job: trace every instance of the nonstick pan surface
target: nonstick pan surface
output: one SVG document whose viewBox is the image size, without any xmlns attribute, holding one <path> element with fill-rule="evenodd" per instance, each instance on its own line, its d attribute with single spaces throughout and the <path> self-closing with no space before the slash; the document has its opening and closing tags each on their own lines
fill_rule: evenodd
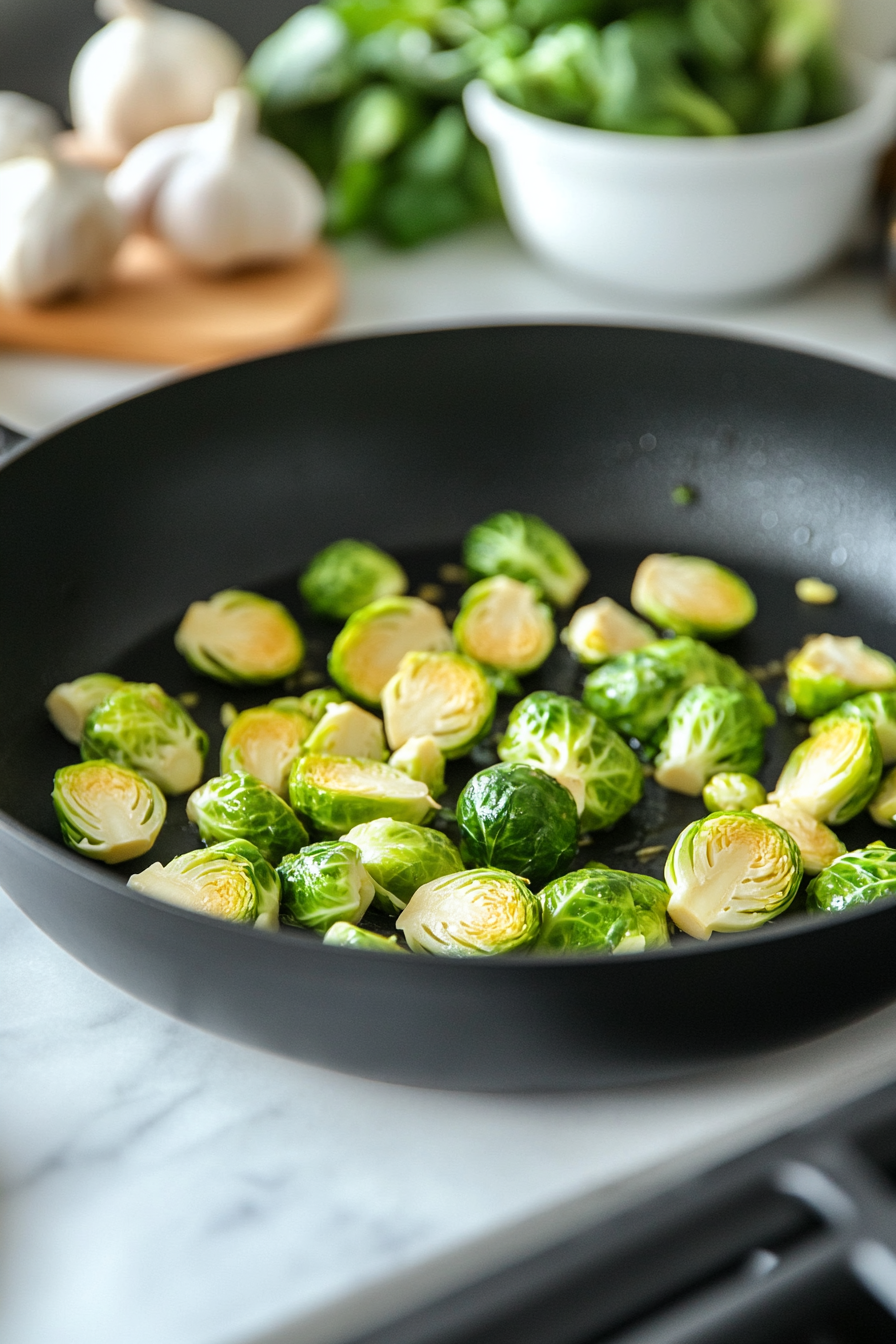
<svg viewBox="0 0 896 1344">
<path fill-rule="evenodd" d="M 264 934 L 197 916 L 126 890 L 126 870 L 107 870 L 62 848 L 49 800 L 53 771 L 77 756 L 47 723 L 42 700 L 57 681 L 104 669 L 200 696 L 195 715 L 214 738 L 208 773 L 216 771 L 220 705 L 262 703 L 281 690 L 236 693 L 193 675 L 172 648 L 171 633 L 188 602 L 231 585 L 277 595 L 297 614 L 308 636 L 307 671 L 321 673 L 335 628 L 311 620 L 299 601 L 294 578 L 316 549 L 341 536 L 368 537 L 401 557 L 416 586 L 438 580 L 469 525 L 497 509 L 513 507 L 541 514 L 578 544 L 593 574 L 585 599 L 607 593 L 626 602 L 635 566 L 653 549 L 710 555 L 745 574 L 759 597 L 759 618 L 724 649 L 751 666 L 779 659 L 808 633 L 860 634 L 872 645 L 896 655 L 896 383 L 823 360 L 718 338 L 634 329 L 532 326 L 400 335 L 325 345 L 206 374 L 144 395 L 53 435 L 8 462 L 0 481 L 0 883 L 37 924 L 81 961 L 139 998 L 205 1028 L 270 1050 L 368 1076 L 419 1084 L 476 1089 L 573 1088 L 659 1078 L 823 1033 L 896 997 L 896 901 L 837 918 L 811 920 L 798 910 L 752 935 L 714 937 L 707 945 L 678 936 L 669 951 L 622 958 L 495 958 L 459 962 L 325 948 L 311 933 Z M 702 806 L 649 785 L 635 813 L 579 852 L 581 858 L 660 875 L 667 846 Z M 198 845 L 178 799 L 148 863 Z M 802 607 L 792 591 L 798 576 L 833 577 L 843 596 L 832 609 Z M 582 677 L 562 647 L 528 683 L 576 694 Z M 798 732 L 786 721 L 772 734 L 764 779 L 772 783 Z M 452 768 L 452 787 L 495 758 L 488 744 Z M 850 848 L 883 833 L 859 819 L 841 830 Z M 676 507 L 670 493 L 682 483 L 697 492 L 694 504 Z M 460 589 L 447 586 L 442 604 L 455 606 Z"/>
</svg>

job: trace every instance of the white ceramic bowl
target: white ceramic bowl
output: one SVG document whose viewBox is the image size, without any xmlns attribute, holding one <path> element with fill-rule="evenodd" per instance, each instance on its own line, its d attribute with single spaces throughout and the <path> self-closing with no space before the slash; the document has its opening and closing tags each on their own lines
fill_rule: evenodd
<svg viewBox="0 0 896 1344">
<path fill-rule="evenodd" d="M 719 299 L 756 293 L 797 282 L 829 261 L 846 242 L 869 195 L 878 158 L 896 132 L 896 64 L 856 60 L 854 67 L 855 110 L 830 122 L 792 131 L 725 138 L 654 137 L 597 130 L 546 119 L 511 106 L 479 80 L 468 86 L 464 98 L 469 125 L 490 150 L 508 220 L 522 242 L 551 264 L 617 287 L 670 298 Z"/>
</svg>

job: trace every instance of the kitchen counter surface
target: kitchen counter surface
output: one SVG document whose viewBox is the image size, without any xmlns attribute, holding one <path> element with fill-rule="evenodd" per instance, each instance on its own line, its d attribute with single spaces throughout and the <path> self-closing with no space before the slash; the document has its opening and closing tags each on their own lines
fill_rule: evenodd
<svg viewBox="0 0 896 1344">
<path fill-rule="evenodd" d="M 256 1341 L 333 1344 L 368 1323 L 613 1207 L 896 1074 L 896 1006 L 816 1044 L 688 1080 L 653 1087 L 558 1096 L 477 1096 L 417 1091 L 344 1077 L 244 1049 L 170 1020 L 103 983 L 54 946 L 0 894 L 0 1344 L 246 1344 Z M 800 293 L 737 311 L 649 314 L 539 272 L 496 228 L 396 258 L 361 245 L 345 250 L 350 289 L 340 332 L 499 320 L 640 321 L 727 331 L 817 351 L 896 374 L 896 328 L 871 272 L 837 270 Z M 161 372 L 6 353 L 0 354 L 0 420 L 33 432 L 158 379 Z"/>
</svg>

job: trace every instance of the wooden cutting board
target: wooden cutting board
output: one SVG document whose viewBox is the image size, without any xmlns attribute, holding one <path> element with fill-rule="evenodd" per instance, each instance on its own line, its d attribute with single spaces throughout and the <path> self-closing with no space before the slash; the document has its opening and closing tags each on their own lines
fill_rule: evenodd
<svg viewBox="0 0 896 1344">
<path fill-rule="evenodd" d="M 0 344 L 39 351 L 139 362 L 201 367 L 286 348 L 311 340 L 327 327 L 339 309 L 341 283 L 337 259 L 325 245 L 317 244 L 297 262 L 281 267 L 250 270 L 226 277 L 206 277 L 188 268 L 160 242 L 142 234 L 126 239 L 115 261 L 111 285 L 94 295 L 70 299 L 43 307 L 16 307 L 0 304 Z"/>
</svg>

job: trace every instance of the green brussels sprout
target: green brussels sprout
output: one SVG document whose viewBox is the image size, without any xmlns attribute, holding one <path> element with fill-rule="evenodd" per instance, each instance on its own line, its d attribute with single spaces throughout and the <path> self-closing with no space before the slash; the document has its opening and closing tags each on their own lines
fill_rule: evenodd
<svg viewBox="0 0 896 1344">
<path fill-rule="evenodd" d="M 787 670 L 787 692 L 796 712 L 804 718 L 814 719 L 861 692 L 896 689 L 896 663 L 887 656 L 864 645 L 859 637 L 845 638 L 824 634 L 806 642 L 789 664 Z"/>
<path fill-rule="evenodd" d="M 203 842 L 213 843 L 234 839 L 244 839 L 253 843 L 269 863 L 276 865 L 285 854 L 296 852 L 308 843 L 308 833 L 284 800 L 272 790 L 250 774 L 235 771 L 207 781 L 191 794 L 186 807 L 187 819 L 196 824 Z"/>
<path fill-rule="evenodd" d="M 403 909 L 418 888 L 439 877 L 462 871 L 464 866 L 460 853 L 450 839 L 439 831 L 386 818 L 379 819 L 353 828 L 344 838 L 358 847 L 364 865 L 376 888 L 374 903 L 388 914 L 395 915 Z"/>
<path fill-rule="evenodd" d="M 707 782 L 702 791 L 702 798 L 707 810 L 712 812 L 737 811 L 751 811 L 767 802 L 767 793 L 761 782 L 748 774 L 741 772 L 720 772 L 713 775 Z"/>
<path fill-rule="evenodd" d="M 842 824 L 863 810 L 874 795 L 881 778 L 881 759 L 876 734 L 866 718 L 844 718 L 823 732 L 800 743 L 791 754 L 769 800 L 796 806 L 815 818 L 830 825 Z"/>
<path fill-rule="evenodd" d="M 281 697 L 270 702 L 270 708 L 295 712 L 302 714 L 313 724 L 319 723 L 329 706 L 344 703 L 344 697 L 341 692 L 332 687 L 320 687 L 309 691 L 300 697 Z"/>
<path fill-rule="evenodd" d="M 791 836 L 775 823 L 752 812 L 718 812 L 694 822 L 681 833 L 667 856 L 664 877 L 672 893 L 667 910 L 669 917 L 688 935 L 706 941 L 713 932 L 739 932 L 754 929 L 783 912 L 791 903 L 802 880 L 803 866 L 798 846 Z"/>
<path fill-rule="evenodd" d="M 411 778 L 426 784 L 432 797 L 438 799 L 445 791 L 445 757 L 435 739 L 430 735 L 410 737 L 406 743 L 389 757 L 389 764 L 394 768 L 400 770 Z"/>
<path fill-rule="evenodd" d="M 827 714 L 812 721 L 809 733 L 814 736 L 823 731 L 839 718 L 857 715 L 863 715 L 869 719 L 874 727 L 881 750 L 882 761 L 885 766 L 896 762 L 896 691 L 875 691 L 865 693 L 845 701 Z"/>
<path fill-rule="evenodd" d="M 379 705 L 383 688 L 395 673 L 405 654 L 412 651 L 442 651 L 452 648 L 452 638 L 441 611 L 437 607 L 413 597 L 383 598 L 353 613 L 335 640 L 329 655 L 328 666 L 331 677 L 345 693 L 368 707 L 374 708 Z"/>
<path fill-rule="evenodd" d="M 132 770 L 106 760 L 91 760 L 62 768 L 55 773 L 52 800 L 66 844 L 84 856 L 110 864 L 119 863 L 142 855 L 152 847 L 165 820 L 167 807 L 164 796 L 155 784 Z"/>
<path fill-rule="evenodd" d="M 537 691 L 522 699 L 511 712 L 506 732 L 498 745 L 498 755 L 504 762 L 520 762 L 536 766 L 565 786 L 572 794 L 584 830 L 602 830 L 611 826 L 637 803 L 643 793 L 643 774 L 636 755 L 615 731 L 578 701 L 546 691 Z"/>
<path fill-rule="evenodd" d="M 538 937 L 541 915 L 539 899 L 517 875 L 490 866 L 439 878 L 418 889 L 396 921 L 396 927 L 403 933 L 411 951 L 454 957 L 501 954 L 529 950 Z"/>
<path fill-rule="evenodd" d="M 344 702 L 327 706 L 324 714 L 305 742 L 304 751 L 315 754 L 360 757 L 383 761 L 387 754 L 382 720 L 353 703 Z"/>
<path fill-rule="evenodd" d="M 282 604 L 253 593 L 232 589 L 219 592 L 206 602 L 195 602 L 190 605 L 175 635 L 175 646 L 195 671 L 229 684 L 264 684 L 282 679 L 295 673 L 304 658 L 304 645 L 301 633 L 294 619 Z"/>
<path fill-rule="evenodd" d="M 636 572 L 631 595 L 632 607 L 657 625 L 681 635 L 721 638 L 736 633 L 752 621 L 756 613 L 756 599 L 746 582 L 730 570 L 706 558 L 671 554 L 652 554 L 643 561 Z"/>
<path fill-rule="evenodd" d="M 280 885 L 276 872 L 251 842 L 240 838 L 180 855 L 166 865 L 155 863 L 142 872 L 129 877 L 128 886 L 142 893 L 205 915 L 241 923 L 253 923 L 256 927 L 273 930 L 277 929 L 280 900 Z"/>
<path fill-rule="evenodd" d="M 490 767 L 473 776 L 460 794 L 456 811 L 461 853 L 465 863 L 506 869 L 534 882 L 546 881 L 569 866 L 577 850 L 578 816 L 573 794 L 543 770 L 513 762 Z"/>
<path fill-rule="evenodd" d="M 103 759 L 133 769 L 156 784 L 167 794 L 180 794 L 196 787 L 201 779 L 208 738 L 178 701 L 170 697 L 157 684 L 128 683 L 108 696 L 91 711 L 85 723 L 81 741 L 81 753 L 84 760 Z"/>
<path fill-rule="evenodd" d="M 567 628 L 561 632 L 561 639 L 580 663 L 591 666 L 595 666 L 624 653 L 639 649 L 654 642 L 657 636 L 652 627 L 629 612 L 609 597 L 605 597 L 579 608 L 573 615 Z"/>
<path fill-rule="evenodd" d="M 819 873 L 846 851 L 846 847 L 828 827 L 794 805 L 777 802 L 769 802 L 751 809 L 758 815 L 772 821 L 786 831 L 795 841 L 800 851 L 805 871 L 810 876 Z"/>
<path fill-rule="evenodd" d="M 319 615 L 344 620 L 358 610 L 379 599 L 405 594 L 408 584 L 407 577 L 400 565 L 390 556 L 371 544 L 347 539 L 333 543 L 315 556 L 299 580 L 299 588 L 306 602 Z"/>
<path fill-rule="evenodd" d="M 571 604 L 587 582 L 589 574 L 580 558 L 564 538 L 538 517 L 513 511 L 498 512 L 469 530 L 464 541 L 463 562 L 474 576 L 487 577 L 503 574 L 524 582 L 535 581 L 555 606 L 565 607 Z"/>
<path fill-rule="evenodd" d="M 889 771 L 882 781 L 869 806 L 869 813 L 876 824 L 888 828 L 896 827 L 896 768 Z"/>
<path fill-rule="evenodd" d="M 541 665 L 555 646 L 556 633 L 550 607 L 539 599 L 538 590 L 528 584 L 501 574 L 474 583 L 462 596 L 459 613 L 453 628 L 454 639 L 461 652 L 490 668 L 521 675 L 531 672 Z"/>
<path fill-rule="evenodd" d="M 671 894 L 664 883 L 651 877 L 601 867 L 582 869 L 557 878 L 543 889 L 539 896 L 542 907 L 542 928 L 536 950 L 550 952 L 628 953 L 665 946 L 670 941 L 665 911 Z"/>
<path fill-rule="evenodd" d="M 431 736 L 448 759 L 463 755 L 491 729 L 496 705 L 496 691 L 482 667 L 465 655 L 448 652 L 413 652 L 405 655 L 396 672 L 382 690 L 382 704 L 387 738 L 391 748 L 395 751 L 413 737 Z"/>
<path fill-rule="evenodd" d="M 288 925 L 309 927 L 323 933 L 335 923 L 342 921 L 353 923 L 362 918 L 374 897 L 374 884 L 363 865 L 358 847 L 343 840 L 315 843 L 284 859 L 277 870 L 282 889 L 281 920 Z"/>
<path fill-rule="evenodd" d="M 289 774 L 296 757 L 301 753 L 312 730 L 312 722 L 298 709 L 301 699 L 282 699 L 241 712 L 226 730 L 220 753 L 220 769 L 222 775 L 240 771 L 253 775 L 282 798 L 287 798 Z"/>
<path fill-rule="evenodd" d="M 386 937 L 358 927 L 348 922 L 339 920 L 330 926 L 324 935 L 323 944 L 330 946 L 336 946 L 383 952 L 395 952 L 406 954 L 407 949 L 400 946 L 396 936 Z"/>
<path fill-rule="evenodd" d="M 861 906 L 885 897 L 896 895 L 896 851 L 880 842 L 875 842 L 866 848 L 843 854 L 811 881 L 807 889 L 806 908 L 810 913 L 829 914 Z"/>
<path fill-rule="evenodd" d="M 383 816 L 419 825 L 430 819 L 437 806 L 424 784 L 387 765 L 367 759 L 305 754 L 295 760 L 289 780 L 289 796 L 294 809 L 309 820 L 316 830 L 326 835 L 341 836 L 356 826 Z"/>
<path fill-rule="evenodd" d="M 48 714 L 55 727 L 72 744 L 79 745 L 87 716 L 110 694 L 126 685 L 122 678 L 111 674 L 98 673 L 83 676 L 70 683 L 58 684 L 50 693 L 45 702 Z"/>
<path fill-rule="evenodd" d="M 692 687 L 678 700 L 669 716 L 656 760 L 655 779 L 662 787 L 694 797 L 700 796 L 707 781 L 719 770 L 732 770 L 752 774 L 761 766 L 764 754 L 764 727 L 758 719 L 752 702 L 740 691 L 724 686 L 703 685 Z"/>
</svg>

